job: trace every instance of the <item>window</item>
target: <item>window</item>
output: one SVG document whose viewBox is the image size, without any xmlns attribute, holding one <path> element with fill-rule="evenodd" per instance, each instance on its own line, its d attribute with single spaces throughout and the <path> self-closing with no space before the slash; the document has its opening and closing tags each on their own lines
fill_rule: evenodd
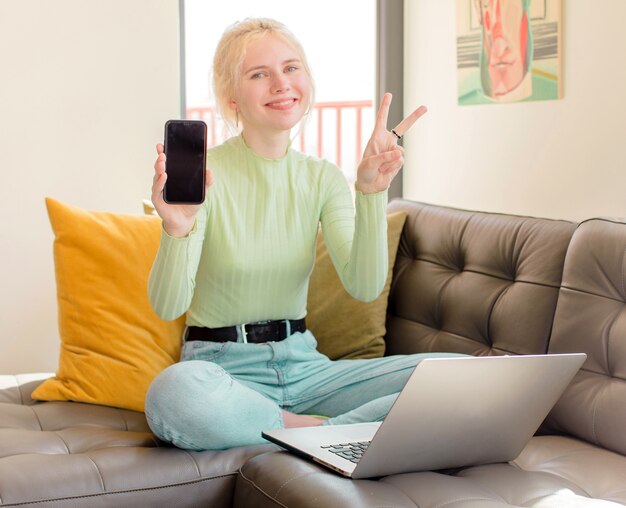
<svg viewBox="0 0 626 508">
<path fill-rule="evenodd" d="M 330 160 L 342 168 L 349 181 L 353 181 L 356 167 L 374 123 L 373 101 L 375 92 L 376 52 L 376 0 L 319 0 L 306 6 L 289 0 L 260 1 L 256 0 L 240 0 L 223 3 L 217 9 L 215 3 L 204 0 L 182 0 L 183 10 L 184 61 L 184 101 L 186 118 L 203 118 L 209 127 L 209 145 L 218 144 L 231 135 L 215 113 L 210 77 L 213 54 L 224 29 L 236 21 L 249 17 L 266 17 L 273 18 L 287 25 L 301 42 L 306 52 L 316 85 L 316 103 L 307 123 L 299 133 L 294 132 L 294 147 L 307 153 Z"/>
</svg>

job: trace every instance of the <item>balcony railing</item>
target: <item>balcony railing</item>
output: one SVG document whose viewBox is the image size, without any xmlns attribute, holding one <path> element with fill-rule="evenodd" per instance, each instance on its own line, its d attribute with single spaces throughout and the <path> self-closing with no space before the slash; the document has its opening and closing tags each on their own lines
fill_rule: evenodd
<svg viewBox="0 0 626 508">
<path fill-rule="evenodd" d="M 371 100 L 354 101 L 320 102 L 315 104 L 307 122 L 296 135 L 293 143 L 301 151 L 321 158 L 325 158 L 341 167 L 349 180 L 354 180 L 354 171 L 361 159 L 366 138 L 374 124 L 374 119 L 371 111 L 373 106 Z M 189 119 L 200 119 L 205 121 L 208 127 L 208 142 L 211 147 L 221 143 L 233 135 L 212 106 L 188 107 L 185 115 Z"/>
</svg>

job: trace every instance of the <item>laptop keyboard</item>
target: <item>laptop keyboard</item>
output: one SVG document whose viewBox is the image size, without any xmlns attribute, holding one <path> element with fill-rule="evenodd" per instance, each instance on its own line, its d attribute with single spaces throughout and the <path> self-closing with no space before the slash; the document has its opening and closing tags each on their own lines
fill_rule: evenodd
<svg viewBox="0 0 626 508">
<path fill-rule="evenodd" d="M 325 449 L 341 457 L 354 463 L 358 463 L 371 441 L 365 441 L 363 442 L 344 443 L 331 445 L 322 445 L 321 448 Z"/>
</svg>

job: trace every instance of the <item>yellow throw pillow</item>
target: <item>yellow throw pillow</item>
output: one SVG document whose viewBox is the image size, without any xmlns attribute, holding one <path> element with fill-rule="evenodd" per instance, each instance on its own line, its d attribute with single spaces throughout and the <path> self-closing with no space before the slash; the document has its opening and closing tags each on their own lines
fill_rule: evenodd
<svg viewBox="0 0 626 508">
<path fill-rule="evenodd" d="M 146 389 L 156 375 L 179 358 L 181 336 L 184 326 L 184 316 L 173 322 L 165 322 L 156 315 L 149 304 L 147 292 L 148 276 L 160 242 L 161 220 L 154 216 L 138 216 L 86 211 L 47 197 L 46 204 L 54 235 L 54 257 L 57 288 L 59 328 L 61 343 L 59 366 L 56 376 L 46 381 L 35 390 L 33 398 L 43 400 L 72 400 L 143 411 Z"/>
<path fill-rule="evenodd" d="M 326 249 L 321 232 L 318 237 L 316 260 L 309 287 L 307 325 L 318 341 L 318 350 L 333 359 L 356 358 L 370 358 L 383 356 L 385 349 L 384 336 L 386 332 L 386 312 L 394 264 L 401 234 L 406 218 L 404 211 L 388 215 L 388 236 L 389 268 L 387 280 L 381 295 L 374 302 L 362 302 L 351 297 L 343 287 Z"/>
</svg>

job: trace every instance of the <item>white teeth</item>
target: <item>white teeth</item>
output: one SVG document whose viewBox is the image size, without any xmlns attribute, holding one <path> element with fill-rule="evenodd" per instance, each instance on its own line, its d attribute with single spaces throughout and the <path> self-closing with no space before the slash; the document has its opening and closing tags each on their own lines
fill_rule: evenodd
<svg viewBox="0 0 626 508">
<path fill-rule="evenodd" d="M 271 106 L 280 106 L 287 105 L 293 102 L 293 99 L 292 99 L 280 102 L 278 102 L 270 103 Z"/>
</svg>

